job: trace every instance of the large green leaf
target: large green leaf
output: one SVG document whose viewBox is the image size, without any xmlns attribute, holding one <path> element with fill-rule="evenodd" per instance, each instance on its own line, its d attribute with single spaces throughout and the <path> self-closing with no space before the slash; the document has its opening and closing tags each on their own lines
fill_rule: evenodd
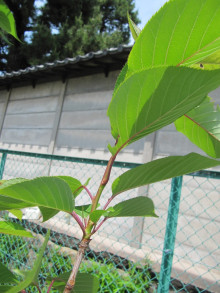
<svg viewBox="0 0 220 293">
<path fill-rule="evenodd" d="M 50 234 L 50 232 L 49 229 L 45 238 L 44 242 L 41 247 L 38 254 L 37 258 L 34 263 L 33 266 L 32 270 L 28 271 L 25 275 L 25 279 L 22 281 L 17 285 L 8 290 L 7 293 L 15 293 L 19 292 L 27 287 L 32 284 L 38 284 L 38 276 L 40 271 L 42 260 L 47 244 Z"/>
<path fill-rule="evenodd" d="M 90 274 L 84 273 L 78 273 L 76 277 L 76 282 L 73 291 L 73 293 L 96 293 L 98 290 L 99 286 L 99 282 L 98 278 Z M 55 280 L 55 281 L 53 284 L 52 288 L 56 289 L 60 292 L 64 292 L 63 291 L 67 282 L 69 278 L 70 272 L 66 272 L 68 273 L 64 273 L 55 278 L 50 277 L 47 281 L 47 283 L 49 279 L 50 281 Z"/>
<path fill-rule="evenodd" d="M 160 181 L 200 170 L 209 168 L 214 167 L 220 165 L 220 161 L 208 158 L 195 153 L 191 153 L 184 156 L 172 156 L 160 159 L 155 160 L 137 167 L 126 172 L 120 176 L 113 182 L 112 187 L 112 191 L 114 196 L 125 191 L 142 186 Z"/>
<path fill-rule="evenodd" d="M 220 85 L 220 70 L 208 71 L 195 69 L 184 67 L 159 67 L 138 72 L 132 75 L 121 84 L 113 97 L 108 109 L 108 115 L 110 119 L 113 137 L 117 140 L 117 144 L 113 147 L 108 146 L 113 155 L 123 147 L 143 137 L 148 134 L 157 130 L 173 122 L 199 104 L 204 100 L 206 95 Z"/>
<path fill-rule="evenodd" d="M 33 238 L 33 235 L 29 232 L 25 230 L 22 226 L 16 223 L 5 221 L 0 221 L 0 233 L 14 235 L 26 237 L 30 237 Z"/>
<path fill-rule="evenodd" d="M 154 206 L 153 202 L 150 198 L 141 196 L 134 198 L 121 202 L 110 208 L 106 210 L 97 210 L 92 212 L 90 216 L 90 219 L 95 223 L 98 221 L 101 216 L 104 216 L 109 218 L 114 217 L 157 217 L 154 210 Z"/>
<path fill-rule="evenodd" d="M 17 39 L 19 40 L 17 35 L 16 30 L 15 21 L 13 15 L 7 6 L 4 2 L 3 0 L 0 0 L 0 28 L 1 28 L 5 31 L 13 36 Z"/>
<path fill-rule="evenodd" d="M 83 189 L 79 189 L 80 186 L 82 186 L 81 182 L 75 178 L 74 178 L 70 176 L 55 176 L 55 178 L 59 178 L 65 181 L 69 186 L 72 192 L 74 198 L 78 195 L 80 194 Z M 49 208 L 42 206 L 40 207 L 39 207 L 43 217 L 43 222 L 44 222 L 55 216 L 59 211 L 60 210 L 57 210 Z M 89 182 L 90 179 L 88 179 L 86 183 Z"/>
<path fill-rule="evenodd" d="M 0 264 L 0 282 L 1 284 L 12 283 L 17 283 L 17 280 L 14 274 L 6 267 L 1 263 Z M 0 292 L 2 292 L 1 290 Z"/>
<path fill-rule="evenodd" d="M 220 158 L 220 106 L 215 107 L 208 97 L 207 97 L 204 102 L 180 118 L 175 122 L 176 129 L 181 132 L 185 135 L 195 144 L 205 152 L 209 155 L 215 158 Z"/>
<path fill-rule="evenodd" d="M 180 64 L 187 65 L 193 64 L 201 60 L 210 55 L 220 48 L 220 0 L 175 0 L 167 3 L 152 17 L 140 34 L 133 47 L 128 60 L 128 66 L 130 71 L 137 71 L 143 68 L 150 68 L 155 66 L 176 65 Z"/>
<path fill-rule="evenodd" d="M 47 208 L 54 209 L 59 211 L 72 212 L 74 205 L 74 201 L 73 197 L 72 192 L 68 184 L 63 180 L 59 178 L 53 177 L 40 177 L 30 180 L 18 181 L 13 179 L 5 182 L 0 186 L 0 193 L 5 196 L 24 201 L 32 205 L 37 206 L 42 206 Z"/>
<path fill-rule="evenodd" d="M 10 210 L 26 208 L 27 207 L 32 207 L 36 205 L 29 203 L 23 201 L 8 197 L 1 195 L 0 196 L 0 210 L 9 210 L 10 213 Z"/>
</svg>

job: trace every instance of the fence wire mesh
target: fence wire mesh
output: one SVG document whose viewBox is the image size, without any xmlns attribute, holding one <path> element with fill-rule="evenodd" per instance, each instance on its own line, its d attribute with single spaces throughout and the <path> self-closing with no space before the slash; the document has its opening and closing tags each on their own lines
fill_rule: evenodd
<svg viewBox="0 0 220 293">
<path fill-rule="evenodd" d="M 220 252 L 219 248 L 220 230 L 219 226 L 220 218 L 219 212 L 220 208 L 220 174 L 216 172 L 202 172 L 181 177 L 181 197 L 176 216 L 170 207 L 177 202 L 169 202 L 171 191 L 171 184 L 174 191 L 176 186 L 174 181 L 168 180 L 122 194 L 115 198 L 113 205 L 125 199 L 141 195 L 150 196 L 154 202 L 158 218 L 123 218 L 109 219 L 94 236 L 81 267 L 80 272 L 88 272 L 97 276 L 101 282 L 99 292 L 152 292 L 194 292 L 199 293 L 220 292 L 220 267 Z M 22 223 L 25 228 L 33 231 L 36 235 L 35 240 L 1 234 L 0 247 L 0 256 L 1 262 L 10 268 L 24 270 L 31 269 L 38 250 L 43 241 L 47 228 L 52 229 L 49 244 L 44 256 L 40 276 L 40 283 L 43 288 L 47 276 L 56 276 L 71 269 L 81 237 L 81 231 L 73 220 L 67 215 L 61 212 L 49 221 L 42 223 L 38 208 L 24 209 Z M 32 178 L 39 176 L 58 175 L 66 175 L 75 177 L 83 183 L 89 178 L 91 178 L 89 185 L 92 194 L 95 194 L 96 188 L 102 177 L 107 162 L 103 161 L 15 152 L 11 151 L 1 151 L 1 159 L 0 174 L 3 179 L 8 179 L 17 177 Z M 102 206 L 111 195 L 111 182 L 122 173 L 137 165 L 126 163 L 115 163 L 112 172 L 111 180 L 100 203 Z M 83 193 L 78 198 L 78 205 L 90 203 L 87 193 Z M 1 217 L 6 217 L 13 221 L 19 221 L 11 214 L 2 213 Z M 34 287 L 30 287 L 26 292 L 37 292 Z M 176 234 L 173 223 L 178 221 Z M 172 269 L 171 279 L 168 271 Z"/>
</svg>

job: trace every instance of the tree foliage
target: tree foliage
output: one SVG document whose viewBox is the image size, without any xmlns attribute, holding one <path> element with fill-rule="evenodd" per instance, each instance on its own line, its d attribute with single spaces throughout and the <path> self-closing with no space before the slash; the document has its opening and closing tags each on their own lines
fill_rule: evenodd
<svg viewBox="0 0 220 293">
<path fill-rule="evenodd" d="M 5 2 L 13 13 L 15 18 L 18 36 L 22 42 L 19 42 L 9 37 L 10 43 L 6 43 L 5 40 L 1 40 L 0 47 L 1 71 L 9 71 L 22 69 L 32 65 L 41 64 L 47 62 L 51 62 L 102 49 L 117 46 L 120 44 L 126 44 L 129 42 L 130 34 L 127 16 L 128 11 L 132 18 L 137 24 L 139 21 L 135 9 L 134 0 L 54 0 L 56 1 L 49 0 L 45 1 L 43 7 L 36 7 L 36 0 L 23 0 L 19 1 L 13 0 L 6 0 Z"/>
</svg>

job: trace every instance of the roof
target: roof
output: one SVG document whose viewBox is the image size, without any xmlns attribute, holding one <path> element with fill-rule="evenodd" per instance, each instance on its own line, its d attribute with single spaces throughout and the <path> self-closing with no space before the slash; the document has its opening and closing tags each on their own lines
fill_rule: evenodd
<svg viewBox="0 0 220 293">
<path fill-rule="evenodd" d="M 50 80 L 56 80 L 60 79 L 64 80 L 70 77 L 76 77 L 99 73 L 104 72 L 107 77 L 109 71 L 121 70 L 126 61 L 132 46 L 128 45 L 121 45 L 116 48 L 112 48 L 95 52 L 91 52 L 83 56 L 77 56 L 73 58 L 67 58 L 63 60 L 58 60 L 54 62 L 50 63 L 46 63 L 42 65 L 38 65 L 19 70 L 20 71 L 13 71 L 0 76 L 0 88 L 8 88 L 32 83 L 33 87 L 37 82 L 44 82 Z"/>
</svg>

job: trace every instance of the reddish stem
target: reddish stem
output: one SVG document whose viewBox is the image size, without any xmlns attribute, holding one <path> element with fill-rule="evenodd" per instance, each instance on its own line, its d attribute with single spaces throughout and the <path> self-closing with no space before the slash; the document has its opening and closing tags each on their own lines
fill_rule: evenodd
<svg viewBox="0 0 220 293">
<path fill-rule="evenodd" d="M 83 233 L 83 235 L 87 234 L 85 232 L 85 228 L 81 220 L 77 214 L 73 211 L 74 212 L 70 213 L 72 216 L 76 221 L 79 225 Z"/>
<path fill-rule="evenodd" d="M 92 201 L 93 199 L 94 198 L 89 190 L 86 186 L 82 185 L 81 186 L 77 188 L 75 192 L 76 192 L 81 189 L 84 188 L 82 189 L 86 189 L 85 190 L 88 194 L 90 197 Z"/>
<path fill-rule="evenodd" d="M 96 233 L 98 230 L 108 218 L 107 216 L 106 218 L 105 218 L 101 221 L 97 227 L 96 226 L 92 232 L 92 234 Z"/>
<path fill-rule="evenodd" d="M 93 197 L 91 193 L 87 187 L 86 186 L 82 186 L 86 191 L 87 192 L 91 199 L 92 201 L 93 199 Z"/>
<path fill-rule="evenodd" d="M 41 293 L 41 290 L 39 286 L 37 285 L 36 284 L 37 290 L 38 288 L 39 293 Z"/>
<path fill-rule="evenodd" d="M 111 196 L 113 197 L 110 197 L 106 203 L 103 208 L 103 210 L 105 210 L 114 198 L 116 196 Z"/>
<path fill-rule="evenodd" d="M 52 280 L 52 281 L 48 288 L 47 293 L 49 293 L 52 287 L 54 282 L 56 281 L 54 280 Z"/>
</svg>

